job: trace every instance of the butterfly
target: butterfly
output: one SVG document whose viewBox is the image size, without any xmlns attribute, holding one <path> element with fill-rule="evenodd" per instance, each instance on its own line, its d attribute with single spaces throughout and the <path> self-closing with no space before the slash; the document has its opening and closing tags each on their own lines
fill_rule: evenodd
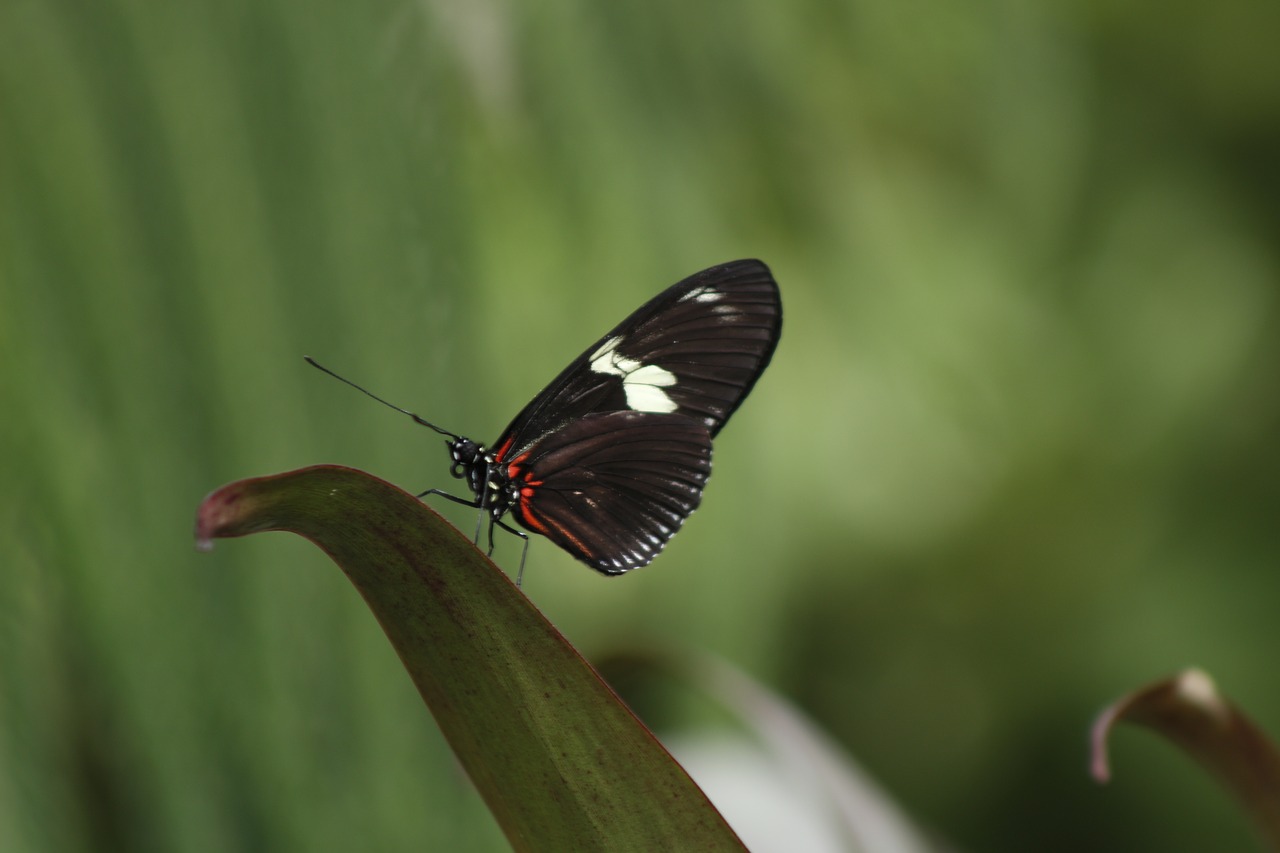
<svg viewBox="0 0 1280 853">
<path fill-rule="evenodd" d="M 577 559 L 605 575 L 618 575 L 650 563 L 699 505 L 711 470 L 712 441 L 754 386 L 773 355 L 780 336 L 782 314 L 779 290 L 767 266 L 758 260 L 739 260 L 711 267 L 682 280 L 652 298 L 579 355 L 517 414 L 491 447 L 443 429 L 380 398 L 307 358 L 309 363 L 447 437 L 452 476 L 464 480 L 472 496 L 466 499 L 432 488 L 418 497 L 434 494 L 481 510 L 475 540 L 486 517 L 489 521 L 489 553 L 493 552 L 493 530 L 496 526 L 525 540 L 516 583 L 520 583 L 529 536 L 506 522 L 510 516 L 525 530 L 545 536 Z"/>
</svg>

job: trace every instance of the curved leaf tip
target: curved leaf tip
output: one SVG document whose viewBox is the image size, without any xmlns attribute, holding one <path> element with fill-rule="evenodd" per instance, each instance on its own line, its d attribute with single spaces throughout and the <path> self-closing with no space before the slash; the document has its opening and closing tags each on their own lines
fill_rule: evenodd
<svg viewBox="0 0 1280 853">
<path fill-rule="evenodd" d="M 241 482 L 236 482 L 218 489 L 206 496 L 198 508 L 195 526 L 196 547 L 198 551 L 208 552 L 213 550 L 213 540 L 228 535 L 225 531 L 229 528 L 231 520 L 234 516 L 234 507 L 242 490 Z"/>
<path fill-rule="evenodd" d="M 295 475 L 339 466 L 317 466 L 295 472 L 236 481 L 213 491 L 203 500 L 197 512 L 195 527 L 196 549 L 205 552 L 213 550 L 213 539 L 237 537 L 256 532 L 281 528 L 282 522 L 266 512 L 268 505 L 264 498 L 273 497 L 287 504 L 301 496 L 289 489 L 288 484 Z"/>
<path fill-rule="evenodd" d="M 1137 723 L 1158 733 L 1179 747 L 1211 773 L 1231 793 L 1249 815 L 1257 829 L 1273 848 L 1280 849 L 1280 754 L 1273 742 L 1252 720 L 1219 692 L 1211 677 L 1200 669 L 1188 669 L 1170 678 L 1145 686 L 1122 698 L 1100 714 L 1091 731 L 1091 773 L 1100 784 L 1111 778 L 1106 743 L 1116 722 Z"/>
<path fill-rule="evenodd" d="M 1099 784 L 1110 782 L 1111 773 L 1108 751 L 1108 740 L 1111 730 L 1117 722 L 1126 721 L 1161 728 L 1161 722 L 1177 715 L 1195 715 L 1203 719 L 1225 721 L 1230 712 L 1229 707 L 1219 693 L 1211 676 L 1199 668 L 1190 668 L 1170 678 L 1149 685 L 1125 696 L 1104 710 L 1095 721 L 1091 731 L 1091 774 Z"/>
</svg>

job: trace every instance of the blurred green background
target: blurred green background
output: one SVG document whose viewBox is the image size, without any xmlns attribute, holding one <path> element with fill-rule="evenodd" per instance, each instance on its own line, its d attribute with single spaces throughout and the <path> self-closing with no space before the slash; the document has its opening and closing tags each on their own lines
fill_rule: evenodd
<svg viewBox="0 0 1280 853">
<path fill-rule="evenodd" d="M 579 350 L 658 290 L 699 268 L 741 256 L 766 259 L 782 285 L 787 320 L 775 362 L 721 439 L 704 506 L 654 567 L 606 581 L 539 539 L 526 572 L 526 592 L 587 655 L 655 641 L 716 652 L 787 695 L 830 731 L 926 827 L 970 850 L 1227 850 L 1252 843 L 1231 802 L 1189 762 L 1144 732 L 1119 733 L 1114 783 L 1100 790 L 1086 776 L 1085 733 L 1094 713 L 1117 694 L 1190 663 L 1202 665 L 1267 728 L 1279 733 L 1280 475 L 1280 6 L 1270 0 L 1230 3 L 660 2 L 173 2 L 7 0 L 0 14 L 0 850 L 498 850 L 506 847 L 357 594 L 315 548 L 289 535 L 258 536 L 195 554 L 190 525 L 200 497 L 225 481 L 327 461 L 360 467 L 412 490 L 451 485 L 441 440 L 304 365 L 306 353 L 448 428 L 486 441 Z M 502 539 L 496 557 L 512 570 L 517 544 Z M 442 507 L 466 531 L 474 516 Z"/>
</svg>

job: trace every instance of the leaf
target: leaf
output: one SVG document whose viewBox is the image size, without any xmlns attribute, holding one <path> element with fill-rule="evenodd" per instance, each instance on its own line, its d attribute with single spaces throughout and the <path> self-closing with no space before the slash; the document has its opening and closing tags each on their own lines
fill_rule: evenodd
<svg viewBox="0 0 1280 853">
<path fill-rule="evenodd" d="M 1280 850 L 1280 753 L 1264 732 L 1219 693 L 1211 677 L 1199 669 L 1188 669 L 1166 680 L 1153 683 L 1120 699 L 1099 716 L 1092 729 L 1092 774 L 1102 784 L 1111 778 L 1107 752 L 1107 739 L 1116 721 L 1135 723 L 1157 731 L 1183 749 L 1210 772 L 1235 796 L 1254 822 L 1269 847 Z"/>
<path fill-rule="evenodd" d="M 292 531 L 314 542 L 342 568 L 380 622 L 452 748 L 516 850 L 743 850 L 737 837 L 691 779 L 582 658 L 499 569 L 455 529 L 413 496 L 366 473 L 338 466 L 316 466 L 278 475 L 239 481 L 220 488 L 205 499 L 197 514 L 196 542 L 207 550 L 212 540 L 270 530 Z"/>
</svg>

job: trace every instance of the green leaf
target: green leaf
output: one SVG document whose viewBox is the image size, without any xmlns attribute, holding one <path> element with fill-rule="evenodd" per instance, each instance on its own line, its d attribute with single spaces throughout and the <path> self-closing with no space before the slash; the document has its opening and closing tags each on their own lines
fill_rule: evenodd
<svg viewBox="0 0 1280 853">
<path fill-rule="evenodd" d="M 1180 747 L 1214 775 L 1231 792 L 1253 820 L 1255 826 L 1271 849 L 1280 850 L 1280 753 L 1270 738 L 1221 694 L 1210 677 L 1201 670 L 1189 669 L 1175 676 L 1143 687 L 1119 700 L 1100 715 L 1092 730 L 1092 774 L 1103 784 L 1111 778 L 1106 743 L 1114 723 L 1122 721 L 1140 724 L 1161 734 Z"/>
<path fill-rule="evenodd" d="M 290 530 L 316 543 L 342 568 L 380 622 L 451 746 L 516 850 L 743 850 L 740 841 L 692 780 L 575 650 L 516 587 L 460 533 L 412 495 L 362 472 L 338 466 L 317 466 L 274 476 L 237 481 L 213 492 L 200 506 L 196 527 L 198 545 L 207 549 L 213 539 L 270 530 Z"/>
</svg>

